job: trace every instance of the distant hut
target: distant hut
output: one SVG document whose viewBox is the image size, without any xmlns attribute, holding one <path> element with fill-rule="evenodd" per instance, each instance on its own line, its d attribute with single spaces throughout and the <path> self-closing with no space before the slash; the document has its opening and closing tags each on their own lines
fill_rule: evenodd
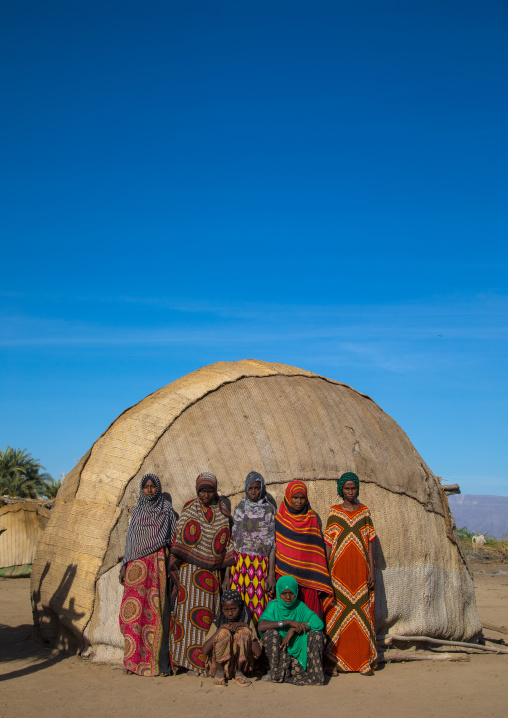
<svg viewBox="0 0 508 718">
<path fill-rule="evenodd" d="M 376 620 L 378 632 L 468 640 L 481 630 L 472 580 L 458 543 L 456 531 L 442 487 L 399 426 L 368 397 L 346 385 L 294 367 L 252 360 L 209 365 L 160 389 L 120 415 L 67 476 L 59 493 L 35 562 L 31 586 L 35 613 L 43 637 L 53 644 L 80 649 L 98 661 L 121 662 L 124 644 L 117 624 L 121 593 L 118 576 L 130 513 L 137 500 L 139 479 L 147 470 L 158 474 L 177 511 L 195 494 L 195 478 L 201 471 L 213 471 L 218 477 L 220 491 L 235 506 L 242 497 L 245 476 L 253 469 L 265 475 L 269 491 L 279 504 L 288 481 L 298 477 L 308 483 L 310 502 L 325 523 L 330 505 L 337 502 L 335 479 L 346 470 L 356 471 L 361 480 L 361 498 L 370 508 L 378 535 L 377 552 Z"/>
<path fill-rule="evenodd" d="M 50 512 L 47 508 L 36 503 L 19 501 L 18 503 L 10 503 L 0 508 L 0 576 L 20 577 L 30 575 L 35 557 L 38 543 L 49 520 Z"/>
</svg>

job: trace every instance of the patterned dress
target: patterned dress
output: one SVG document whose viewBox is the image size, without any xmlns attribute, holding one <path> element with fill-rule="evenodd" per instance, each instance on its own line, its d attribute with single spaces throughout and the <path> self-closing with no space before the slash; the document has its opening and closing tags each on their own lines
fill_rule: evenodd
<svg viewBox="0 0 508 718">
<path fill-rule="evenodd" d="M 255 626 L 271 598 L 266 591 L 266 580 L 268 576 L 270 553 L 275 549 L 275 509 L 268 501 L 266 497 L 266 485 L 263 477 L 258 472 L 252 472 L 246 477 L 245 488 L 245 496 L 236 509 L 233 516 L 233 526 L 234 564 L 231 568 L 231 589 L 238 591 L 241 595 Z M 259 500 L 255 503 L 250 500 L 247 492 L 254 482 L 259 482 L 261 487 Z"/>
<path fill-rule="evenodd" d="M 261 641 L 270 665 L 271 681 L 278 683 L 284 682 L 296 685 L 324 685 L 324 677 L 322 657 L 325 638 L 322 631 L 314 631 L 309 633 L 307 638 L 308 644 L 307 665 L 305 670 L 296 658 L 292 656 L 285 650 L 281 649 L 282 638 L 278 630 L 270 629 L 263 634 Z"/>
<path fill-rule="evenodd" d="M 190 670 L 205 668 L 205 657 L 202 651 L 202 646 L 213 619 L 220 609 L 220 579 L 219 572 L 200 568 L 187 562 L 180 566 L 179 575 L 179 583 L 177 599 L 170 626 L 170 649 L 174 666 L 184 667 Z"/>
<path fill-rule="evenodd" d="M 325 666 L 343 672 L 354 672 L 367 673 L 377 665 L 376 641 L 374 623 L 374 591 L 368 588 L 367 580 L 369 572 L 369 544 L 376 536 L 368 508 L 359 503 L 353 512 L 346 511 L 342 505 L 335 505 L 331 507 L 324 538 L 327 545 L 331 547 L 330 564 L 330 571 L 334 593 L 334 601 L 327 607 L 325 618 L 328 643 L 325 649 Z"/>
<path fill-rule="evenodd" d="M 172 582 L 173 614 L 171 618 L 170 635 L 170 650 L 174 667 L 181 667 L 191 670 L 205 670 L 205 657 L 201 650 L 209 629 L 220 608 L 221 569 L 233 563 L 233 553 L 230 537 L 230 517 L 220 500 L 210 506 L 204 506 L 197 497 L 185 505 L 176 527 L 175 538 L 172 548 L 170 571 Z"/>
<path fill-rule="evenodd" d="M 156 553 L 128 562 L 124 585 L 124 593 L 119 614 L 120 628 L 124 638 L 124 665 L 127 670 L 142 676 L 157 676 L 161 672 L 169 672 L 168 640 L 170 612 L 167 590 L 165 550 L 161 548 Z"/>
<path fill-rule="evenodd" d="M 213 623 L 206 637 L 206 641 L 214 635 L 213 648 L 207 657 L 206 664 L 209 675 L 215 677 L 219 665 L 223 665 L 226 679 L 230 679 L 234 677 L 236 670 L 240 670 L 247 675 L 251 673 L 255 662 L 255 658 L 252 649 L 253 640 L 257 637 L 256 630 L 252 621 L 250 627 L 240 628 L 232 632 L 228 628 L 223 626 L 218 629 Z"/>
<path fill-rule="evenodd" d="M 162 493 L 161 482 L 155 474 L 147 473 L 141 478 L 139 498 L 133 510 L 128 530 L 122 567 L 125 571 L 123 596 L 119 615 L 120 629 L 124 638 L 124 667 L 133 673 L 145 676 L 156 676 L 160 673 L 168 673 L 170 663 L 168 638 L 170 618 L 170 604 L 167 577 L 167 559 L 176 524 L 176 519 L 171 503 Z M 145 496 L 143 489 L 149 480 L 155 487 L 155 493 Z"/>
</svg>

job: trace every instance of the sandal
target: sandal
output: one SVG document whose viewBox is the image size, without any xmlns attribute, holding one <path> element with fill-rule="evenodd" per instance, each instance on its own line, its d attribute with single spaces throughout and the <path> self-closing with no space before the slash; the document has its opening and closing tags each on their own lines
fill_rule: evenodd
<svg viewBox="0 0 508 718">
<path fill-rule="evenodd" d="M 252 684 L 252 681 L 250 680 L 244 676 L 240 676 L 236 677 L 235 675 L 235 681 L 241 686 L 247 686 Z"/>
<path fill-rule="evenodd" d="M 216 679 L 215 679 L 214 683 L 214 687 L 227 687 L 227 681 L 226 677 L 222 677 L 224 678 Z"/>
</svg>

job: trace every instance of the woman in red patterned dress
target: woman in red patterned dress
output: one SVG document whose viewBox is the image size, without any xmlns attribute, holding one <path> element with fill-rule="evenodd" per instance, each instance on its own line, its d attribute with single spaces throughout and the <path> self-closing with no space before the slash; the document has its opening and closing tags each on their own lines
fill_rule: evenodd
<svg viewBox="0 0 508 718">
<path fill-rule="evenodd" d="M 343 503 L 331 507 L 324 538 L 328 563 L 334 591 L 334 600 L 327 608 L 325 618 L 328 643 L 325 649 L 325 668 L 333 675 L 343 672 L 357 672 L 370 676 L 377 664 L 377 657 L 374 621 L 374 598 L 375 572 L 373 552 L 373 542 L 376 536 L 368 508 L 358 502 L 359 480 L 356 474 L 347 471 L 337 482 L 338 493 L 343 499 Z"/>
<path fill-rule="evenodd" d="M 127 535 L 126 546 L 119 579 L 124 588 L 124 592 L 119 615 L 120 629 L 124 637 L 124 672 L 147 676 L 168 675 L 170 670 L 169 643 L 170 603 L 167 588 L 167 560 L 176 524 L 176 519 L 170 501 L 162 495 L 161 483 L 158 477 L 150 473 L 141 478 L 139 501 L 133 511 Z"/>
<path fill-rule="evenodd" d="M 234 555 L 231 540 L 231 516 L 217 493 L 217 479 L 212 473 L 201 473 L 196 480 L 197 497 L 186 503 L 176 526 L 175 537 L 171 550 L 170 574 L 172 583 L 172 600 L 174 607 L 171 621 L 170 644 L 173 668 L 184 668 L 197 676 L 205 674 L 205 658 L 202 647 L 212 622 L 219 612 L 221 584 L 223 580 L 224 569 L 234 563 Z"/>
</svg>

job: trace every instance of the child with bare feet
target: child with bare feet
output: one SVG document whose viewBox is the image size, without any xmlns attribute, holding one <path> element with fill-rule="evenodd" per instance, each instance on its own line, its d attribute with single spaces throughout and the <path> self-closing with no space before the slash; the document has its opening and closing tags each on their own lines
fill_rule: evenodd
<svg viewBox="0 0 508 718">
<path fill-rule="evenodd" d="M 214 686 L 223 687 L 227 686 L 227 681 L 234 678 L 239 685 L 244 686 L 250 685 L 251 681 L 245 676 L 252 671 L 254 659 L 260 657 L 262 650 L 254 625 L 250 621 L 250 616 L 240 593 L 234 590 L 228 590 L 223 593 L 221 600 L 221 612 L 213 622 L 207 635 L 202 651 L 206 658 L 206 666 L 209 674 L 215 678 Z"/>
</svg>

